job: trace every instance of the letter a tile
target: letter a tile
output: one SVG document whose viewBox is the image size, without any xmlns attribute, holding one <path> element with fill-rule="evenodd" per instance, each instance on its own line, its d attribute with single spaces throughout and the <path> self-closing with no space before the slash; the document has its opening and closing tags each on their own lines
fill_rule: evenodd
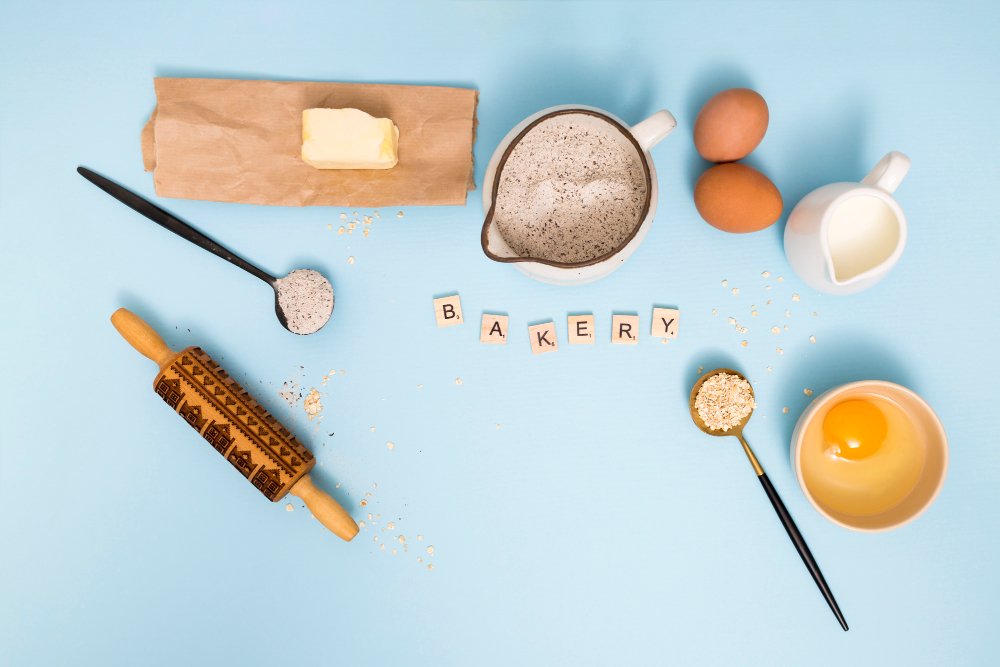
<svg viewBox="0 0 1000 667">
<path fill-rule="evenodd" d="M 486 344 L 506 344 L 507 340 L 508 322 L 508 316 L 487 314 L 482 314 L 480 342 Z"/>
</svg>

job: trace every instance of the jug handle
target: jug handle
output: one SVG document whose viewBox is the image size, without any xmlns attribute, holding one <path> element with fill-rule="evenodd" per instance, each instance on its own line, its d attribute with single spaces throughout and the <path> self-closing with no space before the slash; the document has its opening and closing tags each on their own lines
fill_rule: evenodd
<svg viewBox="0 0 1000 667">
<path fill-rule="evenodd" d="M 904 154 L 894 150 L 884 156 L 861 182 L 865 185 L 881 189 L 891 194 L 896 190 L 908 172 L 912 161 Z"/>
<path fill-rule="evenodd" d="M 659 110 L 648 118 L 631 127 L 631 132 L 644 152 L 648 151 L 670 134 L 676 126 L 676 119 L 668 110 Z"/>
</svg>

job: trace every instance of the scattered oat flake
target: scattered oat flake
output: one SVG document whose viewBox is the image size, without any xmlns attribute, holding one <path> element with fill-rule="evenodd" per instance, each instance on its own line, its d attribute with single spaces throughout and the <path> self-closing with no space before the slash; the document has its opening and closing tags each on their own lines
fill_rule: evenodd
<svg viewBox="0 0 1000 667">
<path fill-rule="evenodd" d="M 704 370 L 704 366 L 699 366 L 697 369 L 697 373 L 700 375 L 703 371 Z"/>
<path fill-rule="evenodd" d="M 741 346 L 745 348 L 748 347 L 748 342 L 747 340 L 743 340 L 742 342 L 741 340 Z"/>
<path fill-rule="evenodd" d="M 813 317 L 818 317 L 819 313 L 818 311 L 813 311 L 812 314 Z"/>
<path fill-rule="evenodd" d="M 423 558 L 418 556 L 416 559 L 417 562 L 422 564 L 423 562 Z"/>
<path fill-rule="evenodd" d="M 364 520 L 361 520 L 357 522 L 360 529 L 364 529 L 366 528 L 366 524 Z"/>
<path fill-rule="evenodd" d="M 428 571 L 432 571 L 434 568 L 434 564 L 431 563 L 427 565 L 427 569 Z"/>
<path fill-rule="evenodd" d="M 800 300 L 800 295 L 797 293 L 793 293 L 791 299 L 794 302 L 799 302 Z"/>
<path fill-rule="evenodd" d="M 777 282 L 783 282 L 783 278 L 782 276 L 778 276 L 776 279 Z"/>
<path fill-rule="evenodd" d="M 347 226 L 349 230 L 353 230 L 357 227 L 357 223 L 353 221 L 352 220 Z"/>
<path fill-rule="evenodd" d="M 788 414 L 789 412 L 789 408 L 784 406 L 782 410 L 783 414 Z"/>
<path fill-rule="evenodd" d="M 416 537 L 417 541 L 423 541 L 424 538 L 423 535 L 419 534 Z"/>
<path fill-rule="evenodd" d="M 752 316 L 755 317 L 759 316 L 759 311 L 755 310 L 752 310 L 751 313 Z"/>
<path fill-rule="evenodd" d="M 718 314 L 718 309 L 716 308 L 712 308 L 711 313 L 713 316 L 717 316 Z"/>
<path fill-rule="evenodd" d="M 361 507 L 365 507 L 368 505 L 368 501 L 366 499 L 362 499 L 359 503 Z"/>
<path fill-rule="evenodd" d="M 721 281 L 722 288 L 723 287 L 727 287 L 728 285 L 728 280 L 725 279 Z"/>
<path fill-rule="evenodd" d="M 327 225 L 327 229 L 332 231 L 333 225 L 328 223 Z"/>
<path fill-rule="evenodd" d="M 772 326 L 770 330 L 772 334 L 778 335 L 781 331 L 781 329 L 779 326 L 775 325 L 776 326 Z"/>
<path fill-rule="evenodd" d="M 777 347 L 776 349 L 776 353 L 780 355 L 782 355 L 784 351 L 783 350 L 781 347 Z"/>
<path fill-rule="evenodd" d="M 382 544 L 379 545 L 380 550 L 384 552 L 386 549 L 386 547 L 384 543 Z"/>
<path fill-rule="evenodd" d="M 805 396 L 812 396 L 813 394 L 813 390 L 809 388 L 805 388 L 804 387 L 803 392 Z"/>
<path fill-rule="evenodd" d="M 808 340 L 811 344 L 815 344 L 816 342 L 816 338 L 814 335 L 810 335 Z"/>
<path fill-rule="evenodd" d="M 404 212 L 400 210 L 396 213 L 396 217 L 399 218 L 403 218 L 404 216 Z"/>
<path fill-rule="evenodd" d="M 787 331 L 789 330 L 789 325 L 785 324 L 783 327 L 784 330 Z"/>
<path fill-rule="evenodd" d="M 292 503 L 287 503 L 285 507 L 285 508 L 287 512 L 292 512 L 294 509 L 294 505 L 293 507 Z"/>
<path fill-rule="evenodd" d="M 500 430 L 501 428 L 501 424 L 498 423 L 494 426 L 496 426 L 496 430 Z"/>
<path fill-rule="evenodd" d="M 747 333 L 748 332 L 748 328 L 743 326 L 737 326 L 736 329 L 738 333 L 743 334 Z"/>
<path fill-rule="evenodd" d="M 404 535 L 400 534 L 396 538 L 399 543 L 404 544 L 406 543 L 406 539 Z"/>
<path fill-rule="evenodd" d="M 786 319 L 787 318 L 791 318 L 792 316 L 792 314 L 790 310 L 786 309 L 785 312 Z"/>
<path fill-rule="evenodd" d="M 363 235 L 367 237 L 369 234 L 370 230 L 366 228 L 366 229 L 363 230 Z"/>
<path fill-rule="evenodd" d="M 771 275 L 769 271 L 766 270 L 761 273 L 761 276 L 766 279 L 767 278 Z"/>
<path fill-rule="evenodd" d="M 320 393 L 316 388 L 312 388 L 304 399 L 303 407 L 310 420 L 320 417 L 323 410 Z"/>
<path fill-rule="evenodd" d="M 766 372 L 771 373 L 773 372 L 773 368 L 771 366 L 767 366 L 766 368 Z"/>
<path fill-rule="evenodd" d="M 349 256 L 347 260 L 348 264 L 352 265 L 355 263 L 355 259 L 353 256 Z"/>
<path fill-rule="evenodd" d="M 426 553 L 430 556 L 434 556 L 435 550 L 435 546 L 431 545 L 426 548 Z"/>
<path fill-rule="evenodd" d="M 388 522 L 386 526 L 386 530 L 394 530 L 395 528 L 395 523 L 390 521 L 391 522 Z"/>
<path fill-rule="evenodd" d="M 772 288 L 772 286 L 768 284 L 769 285 L 765 285 L 765 290 L 771 290 Z"/>
<path fill-rule="evenodd" d="M 424 385 L 422 384 L 418 384 L 416 385 L 417 389 L 422 389 Z"/>
<path fill-rule="evenodd" d="M 737 296 L 740 292 L 739 288 L 733 287 L 735 288 L 732 288 L 731 292 L 733 296 Z"/>
<path fill-rule="evenodd" d="M 346 213 L 340 213 L 339 217 L 341 221 L 342 220 L 347 220 L 347 216 L 348 217 Z"/>
<path fill-rule="evenodd" d="M 459 377 L 458 376 L 455 380 L 455 384 L 458 385 L 462 385 L 463 383 L 462 379 Z"/>
<path fill-rule="evenodd" d="M 388 450 L 393 450 L 395 446 L 394 442 L 390 441 L 386 441 L 386 446 Z"/>
<path fill-rule="evenodd" d="M 376 219 L 380 219 L 380 213 L 377 209 L 373 211 L 373 214 Z"/>
<path fill-rule="evenodd" d="M 772 299 L 768 299 L 766 302 L 766 305 L 770 305 L 774 302 L 773 301 Z"/>
<path fill-rule="evenodd" d="M 737 321 L 734 317 L 730 316 L 727 321 L 729 325 L 733 326 L 737 326 Z"/>
</svg>

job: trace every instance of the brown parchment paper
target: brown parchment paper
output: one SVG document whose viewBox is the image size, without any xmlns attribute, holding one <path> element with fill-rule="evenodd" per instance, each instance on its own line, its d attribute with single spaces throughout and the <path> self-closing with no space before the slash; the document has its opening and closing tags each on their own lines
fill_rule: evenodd
<svg viewBox="0 0 1000 667">
<path fill-rule="evenodd" d="M 474 189 L 472 152 L 476 123 L 477 90 L 430 86 L 185 78 L 155 78 L 157 105 L 142 133 L 142 150 L 145 169 L 152 172 L 158 196 L 268 205 L 371 207 L 417 205 L 464 205 L 468 191 Z M 318 170 L 301 161 L 301 111 L 314 107 L 357 108 L 377 117 L 390 117 L 399 129 L 399 163 L 391 170 Z"/>
</svg>

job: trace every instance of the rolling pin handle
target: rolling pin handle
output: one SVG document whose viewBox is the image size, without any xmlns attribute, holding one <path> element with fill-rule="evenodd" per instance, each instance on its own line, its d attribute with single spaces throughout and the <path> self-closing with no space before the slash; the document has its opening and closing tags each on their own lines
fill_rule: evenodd
<svg viewBox="0 0 1000 667">
<path fill-rule="evenodd" d="M 118 308 L 111 317 L 112 324 L 125 340 L 134 348 L 143 355 L 156 363 L 162 369 L 172 361 L 175 355 L 156 331 L 136 314 L 124 308 Z"/>
<path fill-rule="evenodd" d="M 303 500 L 315 518 L 332 532 L 345 541 L 351 541 L 359 531 L 358 525 L 342 506 L 331 497 L 314 485 L 309 475 L 307 473 L 293 485 L 289 492 Z"/>
</svg>

